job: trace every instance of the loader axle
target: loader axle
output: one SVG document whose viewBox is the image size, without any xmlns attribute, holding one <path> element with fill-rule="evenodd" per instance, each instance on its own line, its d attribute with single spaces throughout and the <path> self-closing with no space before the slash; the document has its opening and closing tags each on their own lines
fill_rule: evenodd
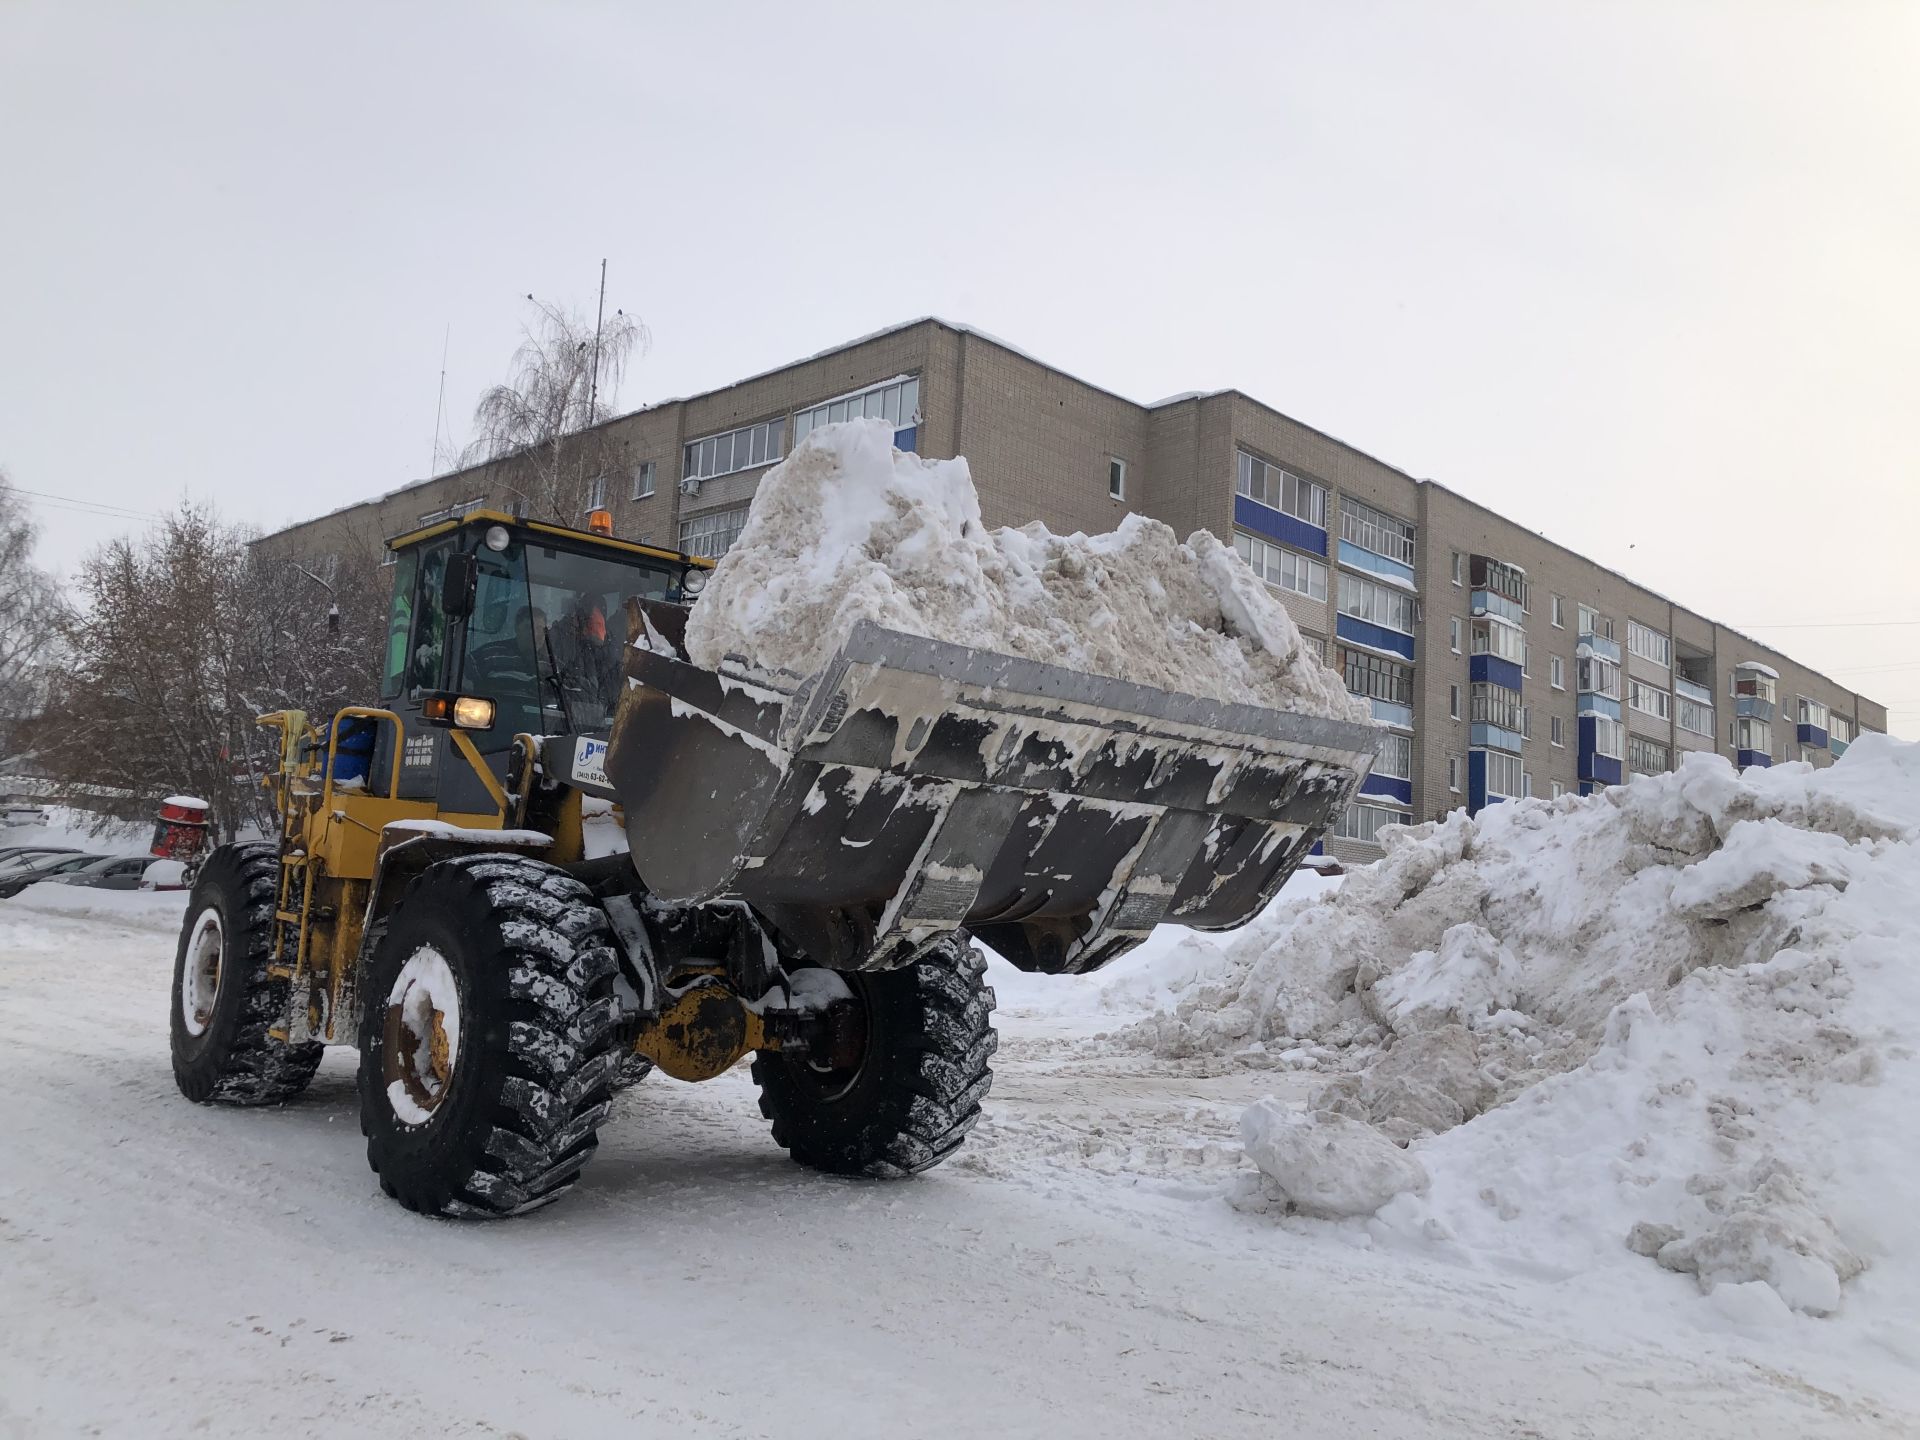
<svg viewBox="0 0 1920 1440">
<path fill-rule="evenodd" d="M 859 1068 L 866 1030 L 858 1000 L 837 997 L 822 1005 L 791 1007 L 783 1003 L 790 997 L 778 986 L 758 1003 L 749 1003 L 718 974 L 701 974 L 677 989 L 670 989 L 657 1015 L 640 1020 L 632 1044 L 633 1052 L 647 1058 L 665 1074 L 685 1082 L 717 1078 L 747 1055 L 759 1051 L 797 1053 L 819 1068 L 839 1071 Z"/>
</svg>

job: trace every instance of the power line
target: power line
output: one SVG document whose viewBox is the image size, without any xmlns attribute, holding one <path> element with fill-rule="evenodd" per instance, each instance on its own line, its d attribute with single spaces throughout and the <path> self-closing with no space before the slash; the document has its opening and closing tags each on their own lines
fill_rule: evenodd
<svg viewBox="0 0 1920 1440">
<path fill-rule="evenodd" d="M 60 496 L 14 487 L 12 492 L 33 499 L 42 504 L 86 512 L 105 514 L 121 517 L 153 520 L 163 518 L 156 514 L 113 505 L 102 502 L 95 502 L 67 496 Z"/>
</svg>

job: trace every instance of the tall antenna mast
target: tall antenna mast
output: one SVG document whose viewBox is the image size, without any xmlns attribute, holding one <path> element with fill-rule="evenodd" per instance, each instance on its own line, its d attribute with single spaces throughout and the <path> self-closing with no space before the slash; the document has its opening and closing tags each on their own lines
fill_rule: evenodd
<svg viewBox="0 0 1920 1440">
<path fill-rule="evenodd" d="M 597 379 L 604 312 L 604 300 L 607 260 L 603 257 L 601 271 L 598 306 L 596 316 L 596 328 L 591 368 L 589 406 L 586 424 L 593 425 L 597 412 Z"/>
<path fill-rule="evenodd" d="M 448 351 L 450 344 L 450 322 L 448 322 L 443 340 L 443 353 L 432 455 L 430 462 L 429 476 L 437 474 L 441 463 L 441 439 L 443 427 L 445 389 Z"/>
</svg>

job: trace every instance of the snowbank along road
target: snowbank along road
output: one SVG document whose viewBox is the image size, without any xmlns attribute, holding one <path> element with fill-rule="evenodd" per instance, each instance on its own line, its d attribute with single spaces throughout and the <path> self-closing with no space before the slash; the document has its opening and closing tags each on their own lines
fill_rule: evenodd
<svg viewBox="0 0 1920 1440">
<path fill-rule="evenodd" d="M 1253 932 L 1219 940 L 1170 931 L 1098 977 L 1049 979 L 994 966 L 1004 1040 L 987 1118 L 955 1162 L 912 1183 L 842 1182 L 799 1170 L 765 1136 L 743 1069 L 700 1088 L 652 1078 L 625 1095 L 582 1182 L 561 1204 L 513 1222 L 465 1226 L 412 1217 L 380 1195 L 364 1162 L 349 1054 L 336 1051 L 298 1104 L 264 1112 L 193 1107 L 174 1092 L 165 1039 L 179 896 L 32 888 L 0 914 L 0 1435 L 584 1435 L 1432 1436 L 1848 1436 L 1920 1434 L 1910 1223 L 1913 983 L 1920 903 L 1916 748 L 1887 745 L 1812 778 L 1684 773 L 1639 800 L 1529 806 L 1408 836 L 1401 855 L 1335 889 L 1303 875 Z M 1559 896 L 1588 950 L 1623 957 L 1593 916 L 1628 912 L 1672 941 L 1636 884 L 1747 930 L 1605 1002 L 1591 969 L 1540 978 L 1572 952 L 1537 922 L 1455 904 L 1474 885 L 1512 886 L 1555 868 L 1580 894 Z M 1391 1057 L 1411 1040 L 1477 1074 L 1471 1107 L 1392 1085 Z M 1366 977 L 1323 965 L 1308 941 L 1323 926 L 1379 944 Z M 1365 1194 L 1368 1154 L 1317 1142 L 1350 1126 L 1412 1168 Z M 1659 857 L 1606 849 L 1606 833 L 1663 814 Z M 1295 968 L 1272 986 L 1275 947 L 1300 926 Z M 1575 857 L 1535 832 L 1583 826 Z M 1377 909 L 1382 876 L 1406 903 Z"/>
</svg>

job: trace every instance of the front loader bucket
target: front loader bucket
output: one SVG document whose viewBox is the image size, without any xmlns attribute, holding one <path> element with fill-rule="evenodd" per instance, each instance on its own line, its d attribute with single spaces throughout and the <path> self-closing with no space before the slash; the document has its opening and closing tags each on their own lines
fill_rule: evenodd
<svg viewBox="0 0 1920 1440">
<path fill-rule="evenodd" d="M 741 899 L 817 963 L 841 969 L 897 966 L 939 935 L 963 926 L 1023 970 L 1086 972 L 1125 952 L 1163 921 L 1208 929 L 1234 928 L 1259 912 L 1356 791 L 1375 756 L 1375 727 L 1201 699 L 892 631 L 864 620 L 819 674 L 791 687 L 731 661 L 712 672 L 666 652 L 680 616 L 646 604 L 656 648 L 634 648 L 604 768 L 623 809 L 632 860 L 647 889 L 669 903 Z"/>
</svg>

